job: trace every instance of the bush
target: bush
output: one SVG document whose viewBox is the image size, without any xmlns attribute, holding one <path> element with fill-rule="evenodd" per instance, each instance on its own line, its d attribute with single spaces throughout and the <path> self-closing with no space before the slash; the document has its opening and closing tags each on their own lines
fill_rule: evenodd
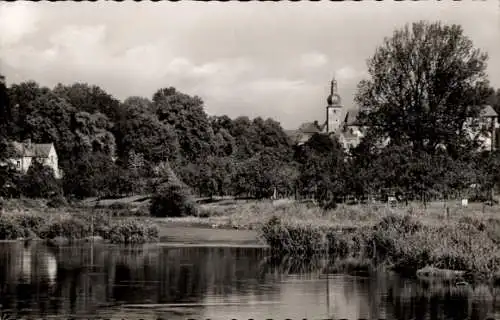
<svg viewBox="0 0 500 320">
<path fill-rule="evenodd" d="M 177 217 L 195 215 L 197 211 L 196 204 L 188 189 L 177 184 L 171 184 L 167 183 L 159 187 L 158 190 L 151 200 L 150 212 L 152 216 L 159 217 Z"/>
<path fill-rule="evenodd" d="M 18 223 L 13 217 L 7 216 L 0 216 L 0 240 L 14 240 L 18 238 L 26 236 L 25 235 L 25 229 L 21 227 Z"/>
<path fill-rule="evenodd" d="M 61 193 L 61 187 L 59 181 L 55 178 L 53 169 L 35 161 L 30 167 L 26 175 L 22 179 L 22 193 L 26 196 L 32 198 L 45 198 L 52 197 L 56 195 Z"/>
<path fill-rule="evenodd" d="M 56 237 L 65 237 L 71 239 L 81 239 L 91 235 L 90 228 L 90 224 L 86 223 L 84 220 L 73 217 L 71 218 L 66 218 L 58 219 L 47 224 L 40 232 L 40 237 L 44 239 L 52 239 Z"/>
<path fill-rule="evenodd" d="M 32 214 L 24 214 L 20 215 L 17 215 L 13 217 L 14 220 L 20 228 L 24 229 L 25 236 L 29 235 L 30 231 L 37 235 L 39 235 L 41 230 L 43 229 L 46 224 L 46 219 L 41 216 Z"/>
<path fill-rule="evenodd" d="M 102 237 L 108 239 L 113 243 L 138 244 L 154 241 L 158 239 L 159 231 L 156 225 L 152 225 L 141 221 L 127 219 L 129 220 L 123 220 L 114 224 L 110 227 L 109 232 Z"/>
<path fill-rule="evenodd" d="M 66 206 L 68 204 L 65 198 L 62 194 L 58 194 L 54 196 L 47 202 L 47 206 L 51 208 L 58 208 Z"/>
</svg>

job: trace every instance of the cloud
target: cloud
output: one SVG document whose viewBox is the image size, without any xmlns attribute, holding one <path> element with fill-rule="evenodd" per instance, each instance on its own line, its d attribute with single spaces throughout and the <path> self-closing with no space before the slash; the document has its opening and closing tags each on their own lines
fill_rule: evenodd
<svg viewBox="0 0 500 320">
<path fill-rule="evenodd" d="M 33 79 L 47 86 L 63 83 L 86 82 L 98 85 L 120 99 L 133 95 L 150 97 L 160 87 L 173 86 L 184 92 L 202 97 L 209 113 L 273 117 L 289 129 L 305 121 L 322 120 L 331 77 L 335 75 L 339 83 L 339 90 L 345 107 L 353 107 L 353 97 L 358 81 L 366 75 L 366 59 L 370 57 L 386 36 L 390 36 L 394 28 L 421 19 L 461 24 L 476 46 L 490 53 L 489 73 L 492 85 L 500 88 L 500 74 L 496 71 L 500 63 L 500 30 L 497 4 L 493 2 L 464 3 L 460 6 L 445 3 L 417 2 L 403 5 L 396 3 L 376 3 L 359 6 L 345 2 L 334 8 L 324 1 L 313 6 L 298 2 L 292 6 L 250 3 L 244 8 L 236 4 L 224 3 L 183 2 L 173 6 L 166 2 L 152 4 L 144 3 L 103 1 L 96 3 L 82 3 L 62 2 L 55 5 L 20 2 L 0 5 L 0 38 L 2 69 L 9 83 Z"/>
<path fill-rule="evenodd" d="M 265 79 L 257 80 L 249 84 L 247 87 L 255 93 L 261 93 L 259 94 L 270 93 L 272 94 L 277 93 L 281 93 L 279 94 L 285 93 L 299 89 L 301 86 L 305 85 L 305 81 L 296 80 L 292 80 L 282 79 L 276 78 L 278 79 Z"/>
<path fill-rule="evenodd" d="M 335 76 L 338 80 L 343 81 L 360 80 L 358 79 L 367 75 L 366 71 L 361 71 L 357 70 L 350 66 L 345 66 L 340 69 L 336 71 Z"/>
<path fill-rule="evenodd" d="M 328 60 L 327 56 L 325 54 L 316 52 L 311 52 L 309 53 L 303 54 L 300 58 L 300 63 L 303 67 L 308 68 L 318 68 L 323 66 L 327 64 Z"/>
<path fill-rule="evenodd" d="M 36 31 L 37 30 L 36 26 L 39 19 L 37 12 L 33 6 L 28 3 L 18 1 L 20 2 L 8 3 L 4 3 L 0 4 L 0 48 L 16 44 L 25 36 Z"/>
</svg>

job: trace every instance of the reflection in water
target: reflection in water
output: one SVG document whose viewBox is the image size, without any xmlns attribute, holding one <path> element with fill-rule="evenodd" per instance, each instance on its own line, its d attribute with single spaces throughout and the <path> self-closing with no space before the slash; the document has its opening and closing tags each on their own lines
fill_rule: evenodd
<svg viewBox="0 0 500 320">
<path fill-rule="evenodd" d="M 317 318 L 378 319 L 485 319 L 488 315 L 500 319 L 499 289 L 428 285 L 387 274 L 363 278 L 344 275 L 321 276 L 313 272 L 291 275 L 290 268 L 272 268 L 266 261 L 266 250 L 254 248 L 223 248 L 191 247 L 168 248 L 155 245 L 128 247 L 97 245 L 92 249 L 87 245 L 56 248 L 50 248 L 39 243 L 25 244 L 12 242 L 0 244 L 0 305 L 16 313 L 14 319 L 22 316 L 43 317 L 58 315 L 64 320 L 70 316 L 91 315 L 115 319 L 157 319 L 161 317 L 167 319 L 207 318 L 216 319 Z"/>
</svg>

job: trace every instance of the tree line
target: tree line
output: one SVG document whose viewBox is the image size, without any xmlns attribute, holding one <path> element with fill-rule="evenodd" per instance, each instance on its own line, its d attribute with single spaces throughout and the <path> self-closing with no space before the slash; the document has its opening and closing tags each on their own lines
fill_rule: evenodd
<svg viewBox="0 0 500 320">
<path fill-rule="evenodd" d="M 181 92 L 172 86 L 159 89 L 150 98 L 134 96 L 121 101 L 98 86 L 85 83 L 60 84 L 50 89 L 32 80 L 1 87 L 0 128 L 1 158 L 8 157 L 7 141 L 22 141 L 28 139 L 35 143 L 54 143 L 64 175 L 61 182 L 54 182 L 62 195 L 75 198 L 151 193 L 159 182 L 162 165 L 171 168 L 178 178 L 200 196 L 228 195 L 266 198 L 274 195 L 312 197 L 326 204 L 351 194 L 360 197 L 386 189 L 418 197 L 427 197 L 438 194 L 450 195 L 467 189 L 473 183 L 488 191 L 499 184 L 499 157 L 496 151 L 477 152 L 478 138 L 467 134 L 469 126 L 480 130 L 481 123 L 467 119 L 477 119 L 482 105 L 489 103 L 500 113 L 500 89 L 494 90 L 487 81 L 486 69 L 487 55 L 474 47 L 460 26 L 425 22 L 417 22 L 397 30 L 378 47 L 368 63 L 369 79 L 360 82 L 356 96 L 356 103 L 363 108 L 358 121 L 369 128 L 361 143 L 347 152 L 336 138 L 318 134 L 299 147 L 292 142 L 277 120 L 245 117 L 207 116 L 202 98 Z M 0 175 L 0 187 L 10 181 L 13 186 L 23 179 L 15 171 L 3 169 Z M 37 177 L 37 171 L 30 176 L 40 184 L 47 183 Z M 31 187 L 30 196 L 44 196 Z"/>
</svg>

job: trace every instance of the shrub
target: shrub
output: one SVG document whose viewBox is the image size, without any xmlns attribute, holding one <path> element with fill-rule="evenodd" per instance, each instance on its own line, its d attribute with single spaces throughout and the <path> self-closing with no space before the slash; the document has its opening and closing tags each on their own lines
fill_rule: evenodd
<svg viewBox="0 0 500 320">
<path fill-rule="evenodd" d="M 59 181 L 55 178 L 53 169 L 49 167 L 45 166 L 41 163 L 35 161 L 30 167 L 26 175 L 22 179 L 22 193 L 26 196 L 32 198 L 47 198 L 61 193 L 61 187 Z"/>
<path fill-rule="evenodd" d="M 47 206 L 51 208 L 58 208 L 66 206 L 68 204 L 65 198 L 62 194 L 57 194 L 51 198 L 47 203 Z"/>
<path fill-rule="evenodd" d="M 104 238 L 109 240 L 113 243 L 138 244 L 143 243 L 154 241 L 158 239 L 159 231 L 156 225 L 152 225 L 138 220 L 127 219 L 116 223 L 110 226 L 108 233 L 104 235 Z"/>
<path fill-rule="evenodd" d="M 13 217 L 14 221 L 20 228 L 24 229 L 25 236 L 29 235 L 30 231 L 37 235 L 39 235 L 40 231 L 43 229 L 46 224 L 46 219 L 41 216 L 33 214 L 20 214 L 22 215 L 17 215 Z"/>
<path fill-rule="evenodd" d="M 18 238 L 23 237 L 25 236 L 25 232 L 24 228 L 22 228 L 14 218 L 10 216 L 0 216 L 0 240 L 14 240 Z"/>
<path fill-rule="evenodd" d="M 83 220 L 75 217 L 67 218 L 57 219 L 49 223 L 42 229 L 40 233 L 40 237 L 46 239 L 52 239 L 56 237 L 65 237 L 71 239 L 79 239 L 84 238 L 91 235 L 90 229 L 90 225 Z"/>
<path fill-rule="evenodd" d="M 188 189 L 178 184 L 174 184 L 166 183 L 159 187 L 157 193 L 152 197 L 150 211 L 151 215 L 157 217 L 177 217 L 195 215 L 197 211 L 196 204 Z"/>
</svg>

